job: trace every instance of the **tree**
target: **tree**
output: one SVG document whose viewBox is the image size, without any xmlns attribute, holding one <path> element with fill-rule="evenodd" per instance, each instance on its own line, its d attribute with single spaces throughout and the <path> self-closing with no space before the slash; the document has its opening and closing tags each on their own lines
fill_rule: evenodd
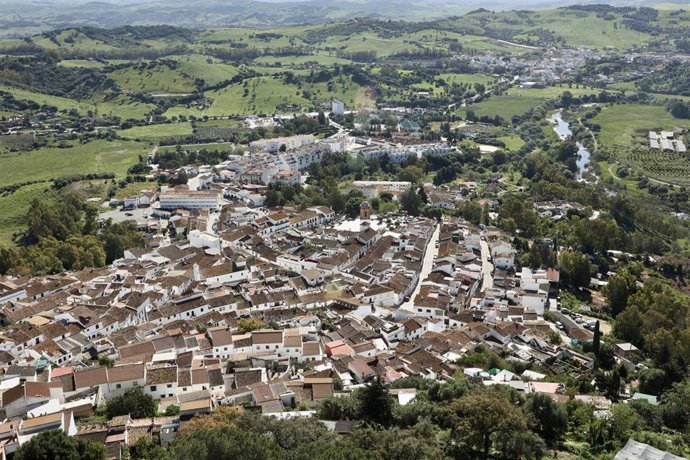
<svg viewBox="0 0 690 460">
<path fill-rule="evenodd" d="M 412 216 L 417 216 L 420 214 L 423 204 L 422 200 L 413 187 L 404 192 L 400 199 L 401 209 Z"/>
<path fill-rule="evenodd" d="M 171 460 L 168 451 L 155 442 L 152 438 L 146 437 L 141 437 L 134 445 L 130 447 L 130 452 L 132 460 Z"/>
<path fill-rule="evenodd" d="M 608 283 L 604 290 L 611 312 L 614 317 L 623 311 L 624 311 L 628 304 L 629 297 L 637 291 L 636 280 L 634 276 L 626 269 L 622 269 L 610 278 Z"/>
<path fill-rule="evenodd" d="M 146 247 L 146 241 L 142 233 L 137 230 L 136 222 L 130 221 L 126 221 L 113 224 L 109 222 L 101 237 L 103 241 L 106 257 L 106 263 L 111 263 L 117 259 L 122 258 L 126 249 Z"/>
<path fill-rule="evenodd" d="M 175 416 L 179 415 L 180 411 L 180 406 L 178 405 L 173 404 L 166 407 L 165 412 L 164 411 L 165 416 Z"/>
<path fill-rule="evenodd" d="M 105 460 L 106 456 L 105 446 L 101 444 L 74 437 L 70 437 L 60 430 L 43 431 L 35 436 L 28 442 L 24 444 L 15 452 L 14 457 L 15 460 Z"/>
<path fill-rule="evenodd" d="M 243 412 L 235 421 L 235 425 L 245 431 L 253 435 L 272 439 L 277 445 L 286 451 L 290 452 L 296 449 L 302 444 L 314 442 L 329 436 L 327 428 L 316 418 L 305 418 L 299 417 L 285 420 L 281 420 L 273 418 L 268 418 L 258 413 L 252 412 Z"/>
<path fill-rule="evenodd" d="M 598 359 L 600 355 L 601 347 L 601 340 L 600 323 L 597 319 L 593 333 L 593 352 L 596 359 Z"/>
<path fill-rule="evenodd" d="M 360 206 L 364 199 L 363 197 L 353 197 L 348 200 L 344 210 L 346 215 L 350 218 L 354 218 L 358 216 L 360 211 Z"/>
<path fill-rule="evenodd" d="M 610 399 L 616 401 L 619 399 L 621 387 L 621 380 L 620 375 L 617 369 L 612 370 L 614 371 L 606 372 L 598 371 L 595 376 L 595 381 L 598 389 L 603 392 Z"/>
<path fill-rule="evenodd" d="M 567 250 L 561 253 L 559 259 L 559 265 L 564 272 L 574 289 L 580 289 L 589 285 L 591 274 L 591 264 L 588 257 L 579 252 Z"/>
<path fill-rule="evenodd" d="M 217 428 L 208 430 L 197 430 L 186 436 L 178 437 L 173 443 L 170 450 L 172 460 L 258 460 L 271 459 L 280 460 L 285 458 L 285 454 L 276 443 L 266 437 L 252 435 L 238 428 Z"/>
<path fill-rule="evenodd" d="M 157 405 L 151 396 L 144 394 L 140 388 L 134 388 L 128 390 L 121 396 L 111 399 L 106 406 L 106 415 L 110 420 L 114 417 L 128 414 L 133 418 L 142 418 L 155 416 L 157 411 Z"/>
<path fill-rule="evenodd" d="M 237 418 L 245 411 L 240 407 L 236 406 L 221 406 L 211 413 L 194 417 L 182 426 L 180 433 L 181 436 L 186 436 L 192 434 L 197 431 L 236 427 Z"/>
<path fill-rule="evenodd" d="M 424 171 L 420 168 L 413 165 L 407 166 L 398 173 L 397 177 L 399 181 L 406 181 L 415 184 L 421 181 L 424 176 Z"/>
<path fill-rule="evenodd" d="M 527 401 L 525 405 L 525 411 L 532 416 L 535 431 L 546 441 L 548 445 L 553 446 L 562 439 L 568 428 L 568 420 L 567 413 L 564 406 L 556 402 L 546 394 L 540 393 L 534 393 Z"/>
<path fill-rule="evenodd" d="M 660 412 L 665 425 L 671 428 L 682 432 L 686 431 L 690 423 L 690 381 L 686 380 L 683 382 L 674 384 L 672 388 L 664 393 L 661 398 Z"/>
<path fill-rule="evenodd" d="M 504 389 L 491 387 L 462 397 L 452 402 L 444 411 L 449 415 L 447 418 L 451 426 L 451 436 L 458 443 L 465 444 L 471 449 L 480 451 L 480 457 L 485 460 L 488 456 L 497 434 L 519 433 L 527 430 L 527 422 L 521 410 L 509 399 Z"/>
<path fill-rule="evenodd" d="M 0 243 L 0 276 L 12 272 L 20 271 L 25 264 L 20 253 L 16 248 L 4 245 L 5 244 Z"/>
<path fill-rule="evenodd" d="M 255 318 L 243 318 L 238 321 L 237 325 L 239 329 L 242 333 L 248 333 L 265 327 L 265 324 L 261 321 Z"/>
<path fill-rule="evenodd" d="M 331 191 L 328 195 L 327 201 L 329 206 L 338 214 L 342 213 L 345 209 L 347 202 L 346 204 L 345 198 L 336 186 Z"/>
<path fill-rule="evenodd" d="M 300 444 L 291 454 L 292 460 L 312 460 L 317 459 L 340 460 L 371 460 L 372 456 L 369 452 L 346 440 L 342 439 L 330 440 L 325 439 L 309 443 Z"/>
<path fill-rule="evenodd" d="M 266 192 L 264 196 L 264 205 L 268 208 L 279 206 L 281 203 L 281 199 L 282 197 L 279 191 L 272 188 L 269 188 Z"/>
<path fill-rule="evenodd" d="M 624 340 L 633 344 L 639 348 L 642 348 L 644 343 L 642 333 L 644 319 L 639 309 L 635 305 L 631 305 L 617 316 L 614 326 L 614 334 Z"/>
<path fill-rule="evenodd" d="M 387 386 L 382 379 L 377 378 L 361 389 L 358 395 L 362 416 L 366 420 L 374 422 L 384 426 L 389 426 L 392 421 L 393 400 Z"/>
<path fill-rule="evenodd" d="M 326 420 L 353 420 L 360 417 L 359 404 L 350 396 L 342 397 L 329 396 L 320 402 L 317 410 L 318 418 Z"/>
</svg>

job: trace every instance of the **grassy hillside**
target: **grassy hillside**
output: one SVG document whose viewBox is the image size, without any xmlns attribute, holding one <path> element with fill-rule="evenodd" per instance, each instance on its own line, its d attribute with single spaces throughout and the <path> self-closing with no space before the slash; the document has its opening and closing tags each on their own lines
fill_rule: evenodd
<svg viewBox="0 0 690 460">
<path fill-rule="evenodd" d="M 163 63 L 148 63 L 134 64 L 130 66 L 110 72 L 108 76 L 117 82 L 124 91 L 140 93 L 192 93 L 195 89 L 194 78 L 177 68 L 174 60 L 170 65 Z"/>
<path fill-rule="evenodd" d="M 34 199 L 49 200 L 53 199 L 54 192 L 47 183 L 40 183 L 23 187 L 10 194 L 0 195 L 0 242 L 10 243 L 13 233 L 21 231 L 25 226 L 25 217 L 31 203 Z"/>
<path fill-rule="evenodd" d="M 148 153 L 149 148 L 146 144 L 132 141 L 116 141 L 97 140 L 84 144 L 74 141 L 69 143 L 73 146 L 68 148 L 47 147 L 28 152 L 3 154 L 0 161 L 3 166 L 0 170 L 0 186 L 35 180 L 48 180 L 53 178 L 75 174 L 99 173 L 112 172 L 119 176 L 124 176 L 128 168 L 138 161 L 138 155 Z"/>
</svg>

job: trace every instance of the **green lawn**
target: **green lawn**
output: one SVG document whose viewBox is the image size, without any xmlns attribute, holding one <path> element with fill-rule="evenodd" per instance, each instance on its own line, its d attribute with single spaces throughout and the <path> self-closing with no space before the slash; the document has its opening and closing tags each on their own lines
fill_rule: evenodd
<svg viewBox="0 0 690 460">
<path fill-rule="evenodd" d="M 120 140 L 109 142 L 105 140 L 98 140 L 85 144 L 81 144 L 76 141 L 72 141 L 73 147 L 64 149 L 53 147 L 47 147 L 29 152 L 7 154 L 0 156 L 0 186 L 33 180 L 48 180 L 59 177 L 74 174 L 80 174 L 112 172 L 119 176 L 124 176 L 128 168 L 137 162 L 139 154 L 147 154 L 150 149 L 147 144 L 138 142 Z"/>
<path fill-rule="evenodd" d="M 507 135 L 505 136 L 498 137 L 498 141 L 499 140 L 505 143 L 506 149 L 512 151 L 516 151 L 520 149 L 525 143 L 519 136 L 515 135 Z"/>
<path fill-rule="evenodd" d="M 139 126 L 134 127 L 124 130 L 118 132 L 119 136 L 123 138 L 132 140 L 139 139 L 152 141 L 170 137 L 184 137 L 192 135 L 192 127 L 190 122 L 185 122 L 183 123 L 178 123 L 162 124 Z"/>
</svg>

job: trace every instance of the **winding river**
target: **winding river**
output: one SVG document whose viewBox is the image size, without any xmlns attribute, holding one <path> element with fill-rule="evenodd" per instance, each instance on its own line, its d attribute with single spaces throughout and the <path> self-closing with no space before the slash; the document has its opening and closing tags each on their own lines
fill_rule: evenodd
<svg viewBox="0 0 690 460">
<path fill-rule="evenodd" d="M 591 157 L 591 152 L 579 142 L 577 142 L 578 152 L 578 157 L 576 162 L 577 170 L 574 177 L 578 180 L 584 180 L 583 175 L 589 165 Z M 573 134 L 569 126 L 569 123 L 563 120 L 561 110 L 558 110 L 548 119 L 554 126 L 555 131 L 562 141 Z"/>
</svg>

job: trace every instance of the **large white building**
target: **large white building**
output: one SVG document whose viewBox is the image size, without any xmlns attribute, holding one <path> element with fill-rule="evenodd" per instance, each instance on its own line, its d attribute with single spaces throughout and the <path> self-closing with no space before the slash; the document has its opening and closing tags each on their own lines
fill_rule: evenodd
<svg viewBox="0 0 690 460">
<path fill-rule="evenodd" d="M 359 191 L 368 198 L 372 198 L 380 196 L 381 193 L 390 193 L 397 197 L 401 195 L 411 187 L 411 182 L 405 181 L 354 181 L 346 187 L 346 189 Z"/>
<path fill-rule="evenodd" d="M 193 210 L 217 210 L 220 206 L 220 193 L 213 191 L 192 191 L 187 190 L 183 191 L 169 191 L 160 195 L 160 208 L 166 210 L 182 209 Z"/>
<path fill-rule="evenodd" d="M 306 135 L 300 135 L 285 137 L 281 137 L 270 139 L 263 139 L 251 142 L 250 146 L 253 150 L 264 151 L 271 153 L 275 153 L 280 151 L 281 146 L 285 146 L 285 150 L 292 150 L 316 143 L 316 139 L 313 135 L 310 134 Z"/>
</svg>

